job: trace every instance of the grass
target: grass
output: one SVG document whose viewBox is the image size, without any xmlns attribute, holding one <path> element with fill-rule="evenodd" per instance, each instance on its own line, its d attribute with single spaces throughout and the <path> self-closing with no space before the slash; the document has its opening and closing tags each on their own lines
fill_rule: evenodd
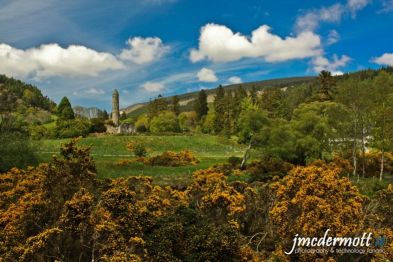
<svg viewBox="0 0 393 262">
<path fill-rule="evenodd" d="M 151 135 L 147 136 L 127 136 L 105 135 L 107 136 L 89 137 L 81 139 L 80 144 L 91 146 L 91 153 L 96 163 L 99 178 L 111 178 L 124 177 L 138 175 L 144 175 L 153 177 L 154 182 L 161 185 L 184 185 L 190 182 L 194 171 L 207 168 L 215 164 L 226 162 L 227 158 L 231 156 L 236 156 L 241 157 L 246 147 L 238 144 L 231 140 L 226 138 L 208 135 L 156 136 Z M 116 163 L 122 159 L 131 159 L 135 156 L 127 150 L 126 145 L 133 141 L 142 142 L 146 147 L 150 156 L 156 155 L 168 150 L 177 152 L 187 149 L 193 151 L 200 162 L 198 165 L 192 166 L 172 167 L 150 166 L 146 166 L 141 163 L 133 163 L 126 166 L 121 166 Z M 385 175 L 384 180 L 380 182 L 377 178 L 361 178 L 358 183 L 354 177 L 350 179 L 359 189 L 361 193 L 370 197 L 379 189 L 386 188 L 389 183 L 393 184 L 393 175 Z M 46 162 L 50 161 L 51 157 L 59 152 L 60 145 L 70 139 L 40 140 L 35 147 L 41 162 Z M 248 176 L 237 177 L 229 177 L 229 181 L 238 180 L 242 181 L 248 179 Z M 254 151 L 253 156 L 257 156 Z"/>
<path fill-rule="evenodd" d="M 81 139 L 80 145 L 91 145 L 91 153 L 96 163 L 99 178 L 109 178 L 124 177 L 134 175 L 142 175 L 151 176 L 156 183 L 162 185 L 183 185 L 189 183 L 195 170 L 207 168 L 215 164 L 225 162 L 229 156 L 242 156 L 244 151 L 245 147 L 225 138 L 221 137 L 206 135 L 180 136 L 108 136 L 90 137 Z M 117 161 L 124 159 L 131 159 L 135 156 L 127 150 L 126 145 L 133 141 L 141 142 L 146 146 L 149 155 L 156 155 L 168 150 L 177 152 L 187 149 L 193 151 L 200 162 L 199 164 L 194 166 L 172 167 L 146 166 L 140 163 L 133 163 L 126 166 L 117 165 Z M 55 139 L 51 140 L 42 140 L 37 144 L 36 149 L 41 162 L 45 162 L 49 161 L 53 155 L 58 154 L 61 143 L 68 141 L 68 139 Z"/>
</svg>

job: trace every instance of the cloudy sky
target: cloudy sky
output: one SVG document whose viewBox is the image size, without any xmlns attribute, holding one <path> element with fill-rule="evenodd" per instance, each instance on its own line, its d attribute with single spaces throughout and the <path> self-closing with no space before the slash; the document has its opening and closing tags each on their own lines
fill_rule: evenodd
<svg viewBox="0 0 393 262">
<path fill-rule="evenodd" d="M 146 101 L 160 94 L 170 95 L 216 87 L 220 84 L 237 83 L 283 77 L 313 75 L 322 70 L 328 70 L 336 74 L 367 68 L 376 68 L 382 65 L 393 65 L 393 0 L 352 0 L 322 1 L 312 0 L 296 1 L 250 0 L 244 1 L 198 0 L 113 0 L 109 1 L 89 0 L 0 0 L 0 73 L 20 79 L 36 85 L 47 95 L 57 102 L 64 96 L 68 96 L 73 105 L 94 106 L 110 109 L 111 92 L 116 87 L 120 92 L 121 106 Z"/>
</svg>

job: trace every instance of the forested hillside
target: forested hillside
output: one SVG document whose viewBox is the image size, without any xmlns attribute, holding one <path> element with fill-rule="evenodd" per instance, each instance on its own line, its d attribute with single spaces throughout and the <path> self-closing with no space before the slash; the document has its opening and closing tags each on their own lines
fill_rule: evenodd
<svg viewBox="0 0 393 262">
<path fill-rule="evenodd" d="M 293 77 L 289 78 L 284 78 L 267 80 L 237 84 L 226 85 L 222 87 L 226 90 L 231 90 L 233 91 L 239 88 L 242 88 L 248 92 L 250 92 L 253 90 L 257 92 L 261 92 L 265 90 L 276 88 L 285 88 L 292 87 L 303 84 L 313 82 L 315 79 L 315 77 Z M 190 92 L 192 93 L 181 94 L 176 96 L 179 100 L 181 112 L 186 111 L 193 109 L 192 108 L 194 100 L 198 97 L 198 92 Z M 121 109 L 125 112 L 130 116 L 139 116 L 147 111 L 148 102 L 144 103 L 140 103 L 126 107 L 127 108 Z M 219 88 L 214 88 L 205 90 L 208 97 L 209 102 L 212 102 L 216 93 Z M 165 98 L 168 103 L 173 99 L 173 95 Z"/>
<path fill-rule="evenodd" d="M 16 113 L 8 107 L 2 111 L 2 144 L 10 145 L 1 149 L 0 200 L 0 257 L 5 261 L 387 261 L 393 260 L 392 228 L 393 202 L 393 71 L 390 67 L 377 70 L 368 70 L 341 76 L 333 76 L 327 71 L 322 71 L 316 79 L 291 86 L 259 90 L 238 86 L 234 89 L 217 88 L 210 103 L 208 92 L 201 89 L 188 111 L 181 110 L 179 97 L 164 98 L 158 97 L 149 103 L 144 114 L 137 117 L 121 116 L 121 122 L 134 124 L 137 132 L 131 135 L 107 136 L 95 134 L 82 141 L 96 147 L 92 155 L 89 147 L 79 146 L 76 138 L 63 144 L 55 156 L 46 158 L 47 163 L 37 164 L 36 152 L 29 145 L 33 136 L 31 130 L 15 125 Z M 387 240 L 380 246 L 357 247 L 359 251 L 355 253 L 329 252 L 323 253 L 311 252 L 287 254 L 293 244 L 294 236 L 323 237 L 328 230 L 330 236 L 361 236 L 365 232 Z M 64 97 L 55 110 L 56 121 L 38 139 L 52 138 L 49 143 L 58 145 L 56 138 L 86 136 L 93 132 L 102 132 L 111 122 L 106 116 L 93 121 L 76 117 L 68 99 Z"/>
</svg>

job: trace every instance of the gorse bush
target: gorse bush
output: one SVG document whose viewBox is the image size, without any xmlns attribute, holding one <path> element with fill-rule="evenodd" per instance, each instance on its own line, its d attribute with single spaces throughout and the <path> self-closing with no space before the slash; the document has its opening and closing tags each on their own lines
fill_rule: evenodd
<svg viewBox="0 0 393 262">
<path fill-rule="evenodd" d="M 128 150 L 133 152 L 136 157 L 143 157 L 147 156 L 147 150 L 145 146 L 141 143 L 137 142 L 131 142 L 127 144 L 127 148 Z"/>
<path fill-rule="evenodd" d="M 291 250 L 293 236 L 297 234 L 300 236 L 321 236 L 325 233 L 326 229 L 330 229 L 332 235 L 341 236 L 348 236 L 356 232 L 362 232 L 363 221 L 363 198 L 356 187 L 351 184 L 350 180 L 344 177 L 340 177 L 341 169 L 333 165 L 327 165 L 321 162 L 305 167 L 297 167 L 293 169 L 280 181 L 273 184 L 272 187 L 275 192 L 276 201 L 270 212 L 270 217 L 272 222 L 275 226 L 275 230 L 280 237 L 278 246 L 282 247 L 287 251 Z M 311 255 L 307 254 L 294 254 L 293 258 L 308 262 L 325 256 L 322 254 Z"/>
<path fill-rule="evenodd" d="M 254 253 L 246 248 L 233 221 L 235 215 L 244 210 L 244 196 L 219 178 L 213 179 L 217 174 L 196 174 L 195 184 L 185 191 L 179 191 L 166 187 L 154 186 L 150 177 L 133 177 L 101 181 L 96 179 L 96 172 L 93 160 L 89 155 L 89 148 L 76 148 L 76 141 L 70 141 L 61 150 L 61 154 L 50 163 L 25 170 L 15 169 L 0 175 L 0 242 L 0 257 L 5 261 L 51 261 L 55 259 L 65 261 L 155 261 L 159 260 L 182 261 L 217 261 L 223 258 L 227 261 L 238 261 L 244 257 L 253 257 Z M 219 224 L 211 223 L 214 216 L 227 222 Z M 205 184 L 203 176 L 212 177 L 208 181 L 220 183 Z M 192 204 L 197 200 L 201 203 L 196 207 Z M 226 212 L 216 213 L 219 208 Z M 224 217 L 227 212 L 229 219 Z"/>
<path fill-rule="evenodd" d="M 283 255 L 283 250 L 289 250 L 294 235 L 311 236 L 322 236 L 326 229 L 330 229 L 332 235 L 347 236 L 370 230 L 377 235 L 392 237 L 392 212 L 393 186 L 380 190 L 373 199 L 366 200 L 346 177 L 342 176 L 342 170 L 334 163 L 316 162 L 311 166 L 293 168 L 287 175 L 273 183 L 268 184 L 257 182 L 251 184 L 237 181 L 230 183 L 225 175 L 213 168 L 194 172 L 190 185 L 181 190 L 154 185 L 151 178 L 135 176 L 117 179 L 97 180 L 94 162 L 89 153 L 89 148 L 76 146 L 77 141 L 73 140 L 61 147 L 60 154 L 49 163 L 24 170 L 14 168 L 0 175 L 0 256 L 3 261 L 203 261 L 273 261 L 278 258 L 282 261 L 304 261 L 352 259 L 360 259 L 381 261 L 392 258 L 392 245 L 388 241 L 385 254 L 343 257 L 339 254 L 322 255 L 304 254 Z"/>
<path fill-rule="evenodd" d="M 178 153 L 177 153 L 170 151 L 166 151 L 159 155 L 147 158 L 145 158 L 141 159 L 142 162 L 147 165 L 156 166 L 170 166 L 174 167 L 178 166 L 195 165 L 199 163 L 199 161 L 194 155 L 191 151 L 186 150 Z"/>
</svg>

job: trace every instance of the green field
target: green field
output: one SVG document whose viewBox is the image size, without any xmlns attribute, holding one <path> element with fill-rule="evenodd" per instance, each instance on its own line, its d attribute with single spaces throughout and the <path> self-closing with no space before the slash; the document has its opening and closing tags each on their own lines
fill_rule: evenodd
<svg viewBox="0 0 393 262">
<path fill-rule="evenodd" d="M 79 143 L 82 145 L 91 145 L 91 153 L 96 163 L 99 178 L 109 178 L 124 177 L 132 175 L 142 175 L 151 176 L 157 184 L 166 185 L 183 185 L 189 183 L 193 171 L 206 168 L 215 164 L 225 162 L 229 156 L 242 156 L 244 151 L 245 147 L 225 138 L 221 137 L 206 135 L 179 136 L 107 136 L 82 138 Z M 133 154 L 127 150 L 126 145 L 133 141 L 138 141 L 143 143 L 147 148 L 149 156 L 157 155 L 167 150 L 178 152 L 187 149 L 192 151 L 200 161 L 200 164 L 194 166 L 172 167 L 146 166 L 140 163 L 134 163 L 127 166 L 123 166 L 117 165 L 117 161 L 121 159 L 130 159 L 134 158 Z M 57 139 L 55 140 L 41 140 L 35 147 L 41 162 L 46 162 L 51 159 L 52 155 L 58 154 L 61 143 L 68 141 L 68 139 Z"/>
</svg>

